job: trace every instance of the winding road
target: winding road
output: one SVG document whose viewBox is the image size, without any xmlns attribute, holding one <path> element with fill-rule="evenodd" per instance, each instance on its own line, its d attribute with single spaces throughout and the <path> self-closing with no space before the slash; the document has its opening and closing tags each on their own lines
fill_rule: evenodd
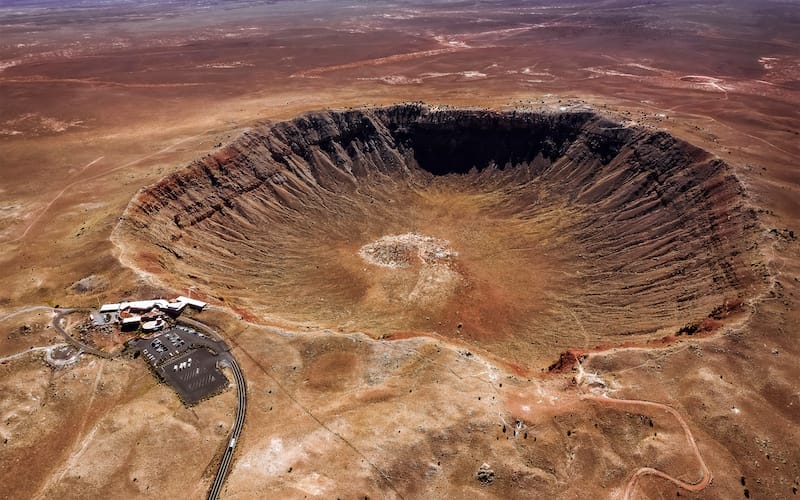
<svg viewBox="0 0 800 500">
<path fill-rule="evenodd" d="M 237 443 L 245 421 L 247 400 L 247 392 L 246 381 L 240 367 L 233 355 L 228 352 L 219 354 L 230 364 L 237 387 L 237 411 L 234 423 L 231 431 L 216 474 L 208 494 L 208 500 L 215 500 L 219 498 L 219 494 L 229 471 Z M 215 331 L 203 323 L 189 318 L 182 318 L 177 322 L 185 324 L 203 332 L 213 338 L 223 342 L 222 337 Z"/>
<path fill-rule="evenodd" d="M 701 480 L 695 483 L 686 482 L 657 469 L 649 467 L 641 467 L 634 472 L 624 489 L 623 500 L 632 499 L 634 490 L 639 479 L 644 476 L 656 476 L 671 482 L 680 488 L 692 492 L 699 492 L 706 488 L 712 480 L 712 475 L 704 460 L 688 425 L 681 415 L 672 407 L 659 403 L 642 400 L 617 399 L 606 396 L 593 396 L 582 394 L 580 399 L 611 406 L 637 406 L 661 410 L 666 412 L 676 419 L 682 428 L 689 444 L 700 465 L 703 476 Z"/>
<path fill-rule="evenodd" d="M 0 322 L 4 321 L 19 315 L 26 314 L 26 313 L 41 310 L 56 311 L 55 309 L 49 306 L 31 306 L 18 309 L 5 315 L 0 318 Z"/>
<path fill-rule="evenodd" d="M 109 353 L 95 348 L 79 341 L 66 332 L 60 324 L 64 314 L 76 312 L 89 312 L 91 309 L 58 309 L 53 319 L 53 326 L 57 333 L 63 337 L 67 342 L 86 353 L 92 354 L 102 358 L 110 359 L 116 356 Z"/>
<path fill-rule="evenodd" d="M 212 500 L 217 499 L 230 467 L 236 445 L 244 423 L 246 410 L 246 383 L 242 372 L 234 357 L 226 353 L 237 385 L 237 412 L 235 421 L 229 436 L 228 445 L 224 452 L 216 475 L 209 491 L 207 499 Z"/>
<path fill-rule="evenodd" d="M 28 349 L 5 357 L 0 357 L 0 364 L 2 364 L 15 359 L 20 358 L 32 353 L 44 351 L 48 351 L 52 349 L 65 346 L 67 344 L 53 344 L 53 345 L 34 347 Z"/>
<path fill-rule="evenodd" d="M 246 381 L 238 363 L 230 352 L 219 352 L 219 356 L 231 367 L 237 388 L 237 407 L 236 416 L 216 474 L 208 494 L 208 500 L 217 500 L 230 468 L 238 440 L 244 425 L 247 402 L 247 392 Z M 95 348 L 80 341 L 72 336 L 64 329 L 63 322 L 65 315 L 73 313 L 88 313 L 92 310 L 88 308 L 71 308 L 57 309 L 46 306 L 32 306 L 13 311 L 1 317 L 0 321 L 4 321 L 23 314 L 35 311 L 46 310 L 53 312 L 52 326 L 55 330 L 64 340 L 77 349 L 77 355 L 85 353 L 108 359 L 116 356 Z M 229 349 L 223 338 L 215 331 L 203 323 L 189 318 L 181 318 L 177 323 L 183 323 L 202 332 L 221 343 L 224 350 Z M 64 344 L 54 344 L 54 345 L 34 347 L 5 357 L 0 357 L 0 363 L 4 363 L 36 352 L 45 351 L 49 353 L 52 349 L 66 345 Z"/>
</svg>

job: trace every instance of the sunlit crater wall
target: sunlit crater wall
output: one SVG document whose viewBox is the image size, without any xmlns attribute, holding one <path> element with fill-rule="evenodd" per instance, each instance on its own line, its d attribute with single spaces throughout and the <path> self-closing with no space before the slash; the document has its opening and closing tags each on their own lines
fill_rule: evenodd
<svg viewBox="0 0 800 500">
<path fill-rule="evenodd" d="M 195 286 L 240 311 L 251 320 L 364 332 L 375 335 L 432 333 L 459 338 L 527 364 L 543 364 L 565 349 L 648 341 L 681 332 L 697 333 L 759 291 L 765 275 L 758 256 L 759 225 L 730 166 L 706 152 L 663 133 L 625 126 L 591 112 L 496 112 L 404 105 L 386 108 L 312 113 L 287 122 L 258 126 L 228 146 L 141 191 L 130 204 L 116 232 L 125 261 L 176 287 Z M 407 260 L 407 266 L 381 267 L 364 259 L 360 249 L 377 241 L 397 241 L 399 246 L 379 249 Z M 453 252 L 440 262 L 415 259 L 416 246 L 408 241 L 439 241 Z"/>
</svg>

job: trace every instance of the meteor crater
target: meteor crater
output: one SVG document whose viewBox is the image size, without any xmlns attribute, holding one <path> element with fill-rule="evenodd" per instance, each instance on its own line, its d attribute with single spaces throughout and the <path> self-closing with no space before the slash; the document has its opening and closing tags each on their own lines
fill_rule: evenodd
<svg viewBox="0 0 800 500">
<path fill-rule="evenodd" d="M 259 124 L 233 143 L 140 191 L 130 203 L 114 234 L 124 261 L 172 287 L 194 286 L 257 322 L 363 332 L 375 337 L 437 334 L 475 345 L 525 366 L 545 366 L 565 350 L 659 341 L 667 336 L 697 334 L 719 327 L 757 293 L 765 277 L 757 247 L 762 233 L 745 191 L 730 166 L 709 153 L 662 132 L 626 126 L 592 111 L 491 111 L 408 104 L 393 107 L 309 113 L 288 122 Z"/>
</svg>

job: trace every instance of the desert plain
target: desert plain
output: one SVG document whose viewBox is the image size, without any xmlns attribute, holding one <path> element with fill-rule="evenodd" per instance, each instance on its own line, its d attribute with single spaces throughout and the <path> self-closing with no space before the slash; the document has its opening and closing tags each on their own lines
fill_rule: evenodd
<svg viewBox="0 0 800 500">
<path fill-rule="evenodd" d="M 409 2 L 290 1 L 270 2 L 9 2 L 0 9 L 0 498 L 205 498 L 228 442 L 237 407 L 236 388 L 189 407 L 148 371 L 142 359 L 81 354 L 75 363 L 54 369 L 44 358 L 62 339 L 52 326 L 54 310 L 176 294 L 202 297 L 211 307 L 193 316 L 226 339 L 247 380 L 247 414 L 221 498 L 795 498 L 800 487 L 800 373 L 798 340 L 800 275 L 800 9 L 794 2 Z M 517 133 L 542 116 L 569 129 L 541 141 L 553 153 L 518 160 L 505 126 Z M 402 176 L 373 160 L 377 153 L 406 154 Z M 245 192 L 235 176 L 249 168 L 270 173 Z M 307 137 L 330 133 L 333 142 L 298 150 Z M 608 137 L 621 138 L 605 159 L 593 160 Z M 351 176 L 333 176 L 343 164 Z"/>
</svg>

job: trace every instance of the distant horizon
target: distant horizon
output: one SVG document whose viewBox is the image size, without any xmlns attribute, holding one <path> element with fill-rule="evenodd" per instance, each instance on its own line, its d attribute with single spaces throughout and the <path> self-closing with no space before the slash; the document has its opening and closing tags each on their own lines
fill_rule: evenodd
<svg viewBox="0 0 800 500">
<path fill-rule="evenodd" d="M 0 482 L 8 498 L 487 498 L 792 498 L 800 491 L 800 363 L 800 4 L 800 0 L 652 1 L 283 0 L 51 1 L 0 1 L 0 411 Z M 170 303 L 152 297 L 193 297 Z"/>
</svg>

